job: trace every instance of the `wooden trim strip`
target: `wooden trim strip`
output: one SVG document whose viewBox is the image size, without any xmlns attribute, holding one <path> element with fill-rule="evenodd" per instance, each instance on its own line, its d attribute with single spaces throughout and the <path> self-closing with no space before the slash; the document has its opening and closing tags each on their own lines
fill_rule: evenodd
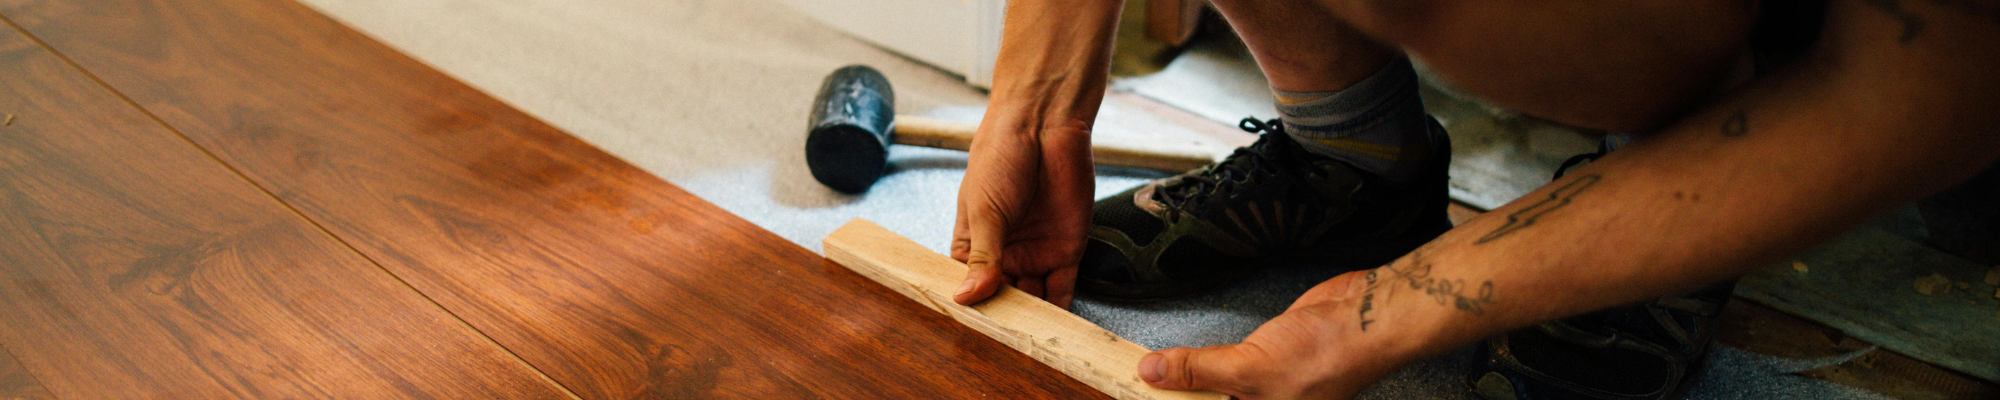
<svg viewBox="0 0 2000 400">
<path fill-rule="evenodd" d="M 965 274 L 965 264 L 930 251 L 918 244 L 864 219 L 856 218 L 824 238 L 823 247 L 827 258 L 911 298 L 1086 384 L 1118 399 L 1224 399 L 1228 397 L 1219 393 L 1162 390 L 1147 385 L 1137 377 L 1137 363 L 1149 350 L 1040 299 L 1012 287 L 1004 287 L 993 298 L 972 307 L 955 304 L 950 295 Z"/>
</svg>

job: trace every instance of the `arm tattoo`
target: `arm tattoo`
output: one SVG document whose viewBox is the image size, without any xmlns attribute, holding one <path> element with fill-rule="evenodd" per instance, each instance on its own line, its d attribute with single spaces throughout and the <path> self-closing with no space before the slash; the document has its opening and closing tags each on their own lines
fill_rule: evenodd
<svg viewBox="0 0 2000 400">
<path fill-rule="evenodd" d="M 1370 270 L 1364 276 L 1366 286 L 1366 290 L 1362 298 L 1359 308 L 1359 326 L 1360 330 L 1365 332 L 1369 326 L 1374 320 L 1369 317 L 1369 313 L 1373 310 L 1374 290 L 1377 286 L 1378 280 L 1377 270 Z"/>
<path fill-rule="evenodd" d="M 1560 209 L 1571 203 L 1573 198 L 1580 193 L 1586 190 L 1602 179 L 1600 175 L 1592 174 L 1580 176 L 1566 183 L 1561 187 L 1549 193 L 1548 197 L 1526 208 L 1508 215 L 1505 224 L 1474 242 L 1475 245 L 1483 244 L 1500 238 L 1533 225 L 1543 216 Z"/>
<path fill-rule="evenodd" d="M 1747 110 L 1739 110 L 1726 120 L 1721 127 L 1721 134 L 1726 137 L 1740 137 L 1746 135 L 1748 130 L 1747 123 Z"/>
<path fill-rule="evenodd" d="M 1463 279 L 1436 278 L 1431 276 L 1432 264 L 1416 258 L 1409 266 L 1399 268 L 1393 264 L 1385 267 L 1396 275 L 1393 279 L 1399 280 L 1412 290 L 1421 291 L 1425 297 L 1432 299 L 1438 305 L 1451 305 L 1461 311 L 1482 316 L 1486 306 L 1492 303 L 1493 288 L 1491 280 L 1482 283 L 1477 291 L 1469 296 L 1466 292 L 1467 285 Z"/>
<path fill-rule="evenodd" d="M 1475 315 L 1482 315 L 1487 307 L 1493 303 L 1494 287 L 1490 280 L 1480 283 L 1476 290 L 1466 293 L 1469 287 L 1463 279 L 1436 278 L 1432 276 L 1432 264 L 1426 262 L 1420 250 L 1411 254 L 1406 266 L 1399 267 L 1397 262 L 1367 272 L 1364 276 L 1366 287 L 1359 306 L 1359 328 L 1364 332 L 1376 319 L 1371 317 L 1379 289 L 1386 288 L 1380 292 L 1382 299 L 1387 300 L 1400 290 L 1405 289 L 1417 292 L 1441 306 L 1451 306 L 1460 311 Z M 1385 280 L 1382 271 L 1387 271 Z"/>
</svg>

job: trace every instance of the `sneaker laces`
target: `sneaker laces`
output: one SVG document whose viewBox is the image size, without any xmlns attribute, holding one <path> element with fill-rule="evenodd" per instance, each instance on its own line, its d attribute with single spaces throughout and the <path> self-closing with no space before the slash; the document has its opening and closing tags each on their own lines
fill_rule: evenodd
<svg viewBox="0 0 2000 400">
<path fill-rule="evenodd" d="M 1247 132 L 1260 134 L 1260 138 L 1251 145 L 1235 149 L 1232 154 L 1217 163 L 1184 175 L 1163 185 L 1154 195 L 1155 199 L 1172 209 L 1179 210 L 1197 206 L 1206 199 L 1214 198 L 1216 194 L 1224 194 L 1239 185 L 1249 182 L 1253 176 L 1262 173 L 1269 174 L 1265 165 L 1272 164 L 1278 159 L 1271 154 L 1279 145 L 1273 143 L 1283 139 L 1271 139 L 1285 135 L 1280 118 L 1261 121 L 1254 118 L 1245 118 L 1239 122 L 1239 127 Z"/>
<path fill-rule="evenodd" d="M 1571 170 L 1594 161 L 1608 154 L 1611 150 L 1609 142 L 1601 141 L 1596 152 L 1588 153 L 1578 154 L 1567 159 L 1556 169 L 1552 180 L 1560 179 L 1564 176 Z"/>
<path fill-rule="evenodd" d="M 1565 160 L 1556 170 L 1551 180 L 1556 180 L 1560 179 L 1567 174 L 1570 170 L 1596 160 L 1605 154 L 1601 152 L 1596 153 L 1584 153 L 1573 156 Z"/>
</svg>

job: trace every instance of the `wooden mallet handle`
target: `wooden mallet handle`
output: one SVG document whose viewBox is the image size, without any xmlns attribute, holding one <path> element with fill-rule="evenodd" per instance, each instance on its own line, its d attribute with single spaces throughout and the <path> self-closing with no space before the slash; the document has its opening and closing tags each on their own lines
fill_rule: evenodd
<svg viewBox="0 0 2000 400">
<path fill-rule="evenodd" d="M 1149 143 L 1094 136 L 1091 145 L 1092 156 L 1094 164 L 1148 169 L 1176 173 L 1183 172 L 1210 164 L 1217 160 L 1210 149 L 1192 145 L 1178 145 L 1158 143 Z M 978 123 L 899 115 L 894 117 L 892 140 L 897 144 L 968 151 Z"/>
</svg>

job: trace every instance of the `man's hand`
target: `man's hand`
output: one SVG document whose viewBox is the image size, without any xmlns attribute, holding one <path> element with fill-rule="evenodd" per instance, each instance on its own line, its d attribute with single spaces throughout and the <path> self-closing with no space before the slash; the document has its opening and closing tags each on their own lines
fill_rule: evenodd
<svg viewBox="0 0 2000 400">
<path fill-rule="evenodd" d="M 1362 295 L 1367 291 L 1367 270 L 1346 273 L 1315 286 L 1289 307 L 1287 311 L 1258 328 L 1241 343 L 1201 348 L 1172 348 L 1148 354 L 1139 363 L 1139 376 L 1149 384 L 1160 388 L 1180 390 L 1212 390 L 1243 399 L 1352 398 L 1361 390 L 1399 367 L 1405 358 L 1385 346 L 1365 346 L 1369 343 L 1383 343 L 1382 337 L 1391 336 L 1377 328 L 1362 332 L 1359 319 Z"/>
<path fill-rule="evenodd" d="M 1094 183 L 1089 148 L 1089 132 L 1080 124 L 1033 130 L 1015 128 L 1024 125 L 990 120 L 974 140 L 966 173 L 961 185 L 951 256 L 971 267 L 964 283 L 953 298 L 957 303 L 970 305 L 992 296 L 1004 282 L 1067 309 L 1071 301 L 1077 270 L 1089 224 Z"/>
<path fill-rule="evenodd" d="M 991 101 L 971 148 L 967 170 L 960 191 L 951 255 L 971 268 L 954 301 L 968 306 L 992 296 L 1004 282 L 1067 309 L 1071 300 L 1079 262 L 1089 227 L 1094 182 L 1089 147 L 1089 131 L 1106 90 L 1112 41 L 1124 1 L 1015 0 L 1007 2 L 999 55 L 994 66 Z"/>
</svg>

